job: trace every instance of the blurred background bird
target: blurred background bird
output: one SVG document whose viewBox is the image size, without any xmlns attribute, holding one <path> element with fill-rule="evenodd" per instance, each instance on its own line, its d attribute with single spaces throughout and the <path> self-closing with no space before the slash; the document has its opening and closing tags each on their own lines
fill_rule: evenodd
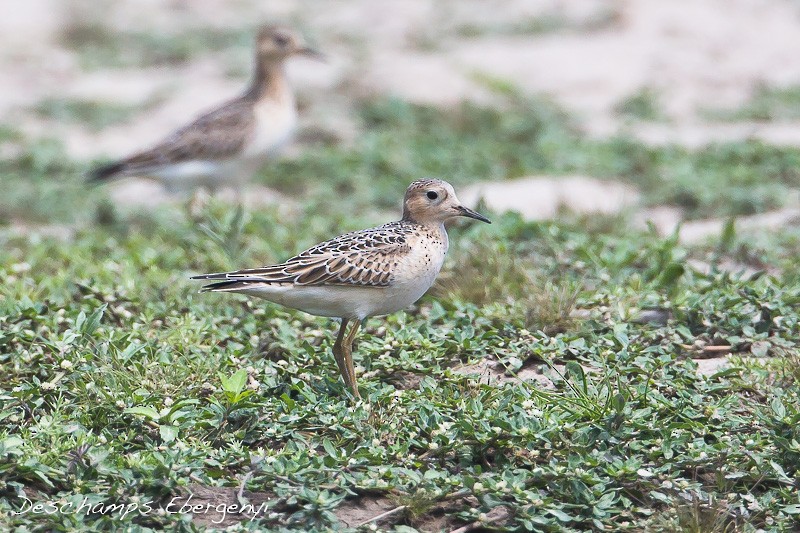
<svg viewBox="0 0 800 533">
<path fill-rule="evenodd" d="M 225 186 L 233 187 L 239 195 L 246 181 L 282 146 L 291 138 L 297 124 L 297 113 L 294 95 L 285 74 L 284 63 L 290 57 L 300 55 L 321 59 L 321 54 L 307 45 L 302 37 L 290 28 L 279 26 L 265 26 L 258 32 L 253 80 L 243 94 L 202 115 L 187 125 L 177 130 L 155 146 L 94 169 L 89 175 L 90 181 L 97 182 L 130 176 L 149 177 L 161 181 L 169 191 L 177 191 L 205 187 L 213 191 Z"/>
</svg>

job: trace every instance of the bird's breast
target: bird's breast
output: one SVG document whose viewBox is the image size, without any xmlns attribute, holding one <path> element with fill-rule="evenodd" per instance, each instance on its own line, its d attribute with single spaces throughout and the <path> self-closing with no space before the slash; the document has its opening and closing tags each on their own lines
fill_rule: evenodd
<svg viewBox="0 0 800 533">
<path fill-rule="evenodd" d="M 267 157 L 282 147 L 285 143 L 289 141 L 295 129 L 297 121 L 297 114 L 293 98 L 284 98 L 276 101 L 270 100 L 261 102 L 257 104 L 254 110 L 255 116 L 255 125 L 251 140 L 245 148 L 244 153 L 245 157 L 262 158 Z"/>
<path fill-rule="evenodd" d="M 447 236 L 445 231 L 432 230 L 409 237 L 410 250 L 399 263 L 395 273 L 394 280 L 395 284 L 412 285 L 419 288 L 424 293 L 434 282 L 443 264 L 448 248 Z"/>
</svg>

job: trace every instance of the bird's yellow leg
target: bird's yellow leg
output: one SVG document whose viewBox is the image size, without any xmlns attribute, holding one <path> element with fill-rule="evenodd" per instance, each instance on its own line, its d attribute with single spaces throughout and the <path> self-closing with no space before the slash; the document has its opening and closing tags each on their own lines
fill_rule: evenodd
<svg viewBox="0 0 800 533">
<path fill-rule="evenodd" d="M 360 321 L 355 321 L 344 339 L 342 347 L 344 363 L 346 369 L 347 377 L 345 381 L 348 386 L 351 390 L 356 398 L 361 398 L 358 390 L 352 357 L 352 351 L 353 343 L 360 327 Z"/>
<path fill-rule="evenodd" d="M 341 375 L 345 383 L 348 384 L 348 372 L 344 358 L 343 345 L 343 341 L 345 337 L 346 328 L 349 321 L 346 319 L 342 319 L 336 340 L 333 346 L 332 351 Z"/>
</svg>

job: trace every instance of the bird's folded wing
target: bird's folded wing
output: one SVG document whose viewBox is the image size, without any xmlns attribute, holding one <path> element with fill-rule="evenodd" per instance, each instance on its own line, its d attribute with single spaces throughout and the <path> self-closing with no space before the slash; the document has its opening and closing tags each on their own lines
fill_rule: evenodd
<svg viewBox="0 0 800 533">
<path fill-rule="evenodd" d="M 255 116 L 250 103 L 240 99 L 232 101 L 217 109 L 199 117 L 193 122 L 177 130 L 153 148 L 133 155 L 125 160 L 126 170 L 149 168 L 196 160 L 215 160 L 231 158 L 241 151 L 255 131 Z"/>
<path fill-rule="evenodd" d="M 322 285 L 341 285 L 383 287 L 391 284 L 393 268 L 410 249 L 403 234 L 377 229 L 367 230 L 346 234 L 311 248 L 281 264 L 232 272 L 199 276 L 193 279 L 202 279 L 236 281 L 252 284 L 263 283 L 267 284 Z"/>
</svg>

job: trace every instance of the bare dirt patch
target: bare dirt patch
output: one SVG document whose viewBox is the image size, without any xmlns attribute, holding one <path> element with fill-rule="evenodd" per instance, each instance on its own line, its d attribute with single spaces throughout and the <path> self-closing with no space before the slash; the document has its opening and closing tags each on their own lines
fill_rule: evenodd
<svg viewBox="0 0 800 533">
<path fill-rule="evenodd" d="M 476 364 L 460 366 L 453 369 L 453 373 L 473 377 L 480 383 L 493 386 L 501 386 L 506 383 L 513 383 L 526 382 L 534 384 L 539 387 L 545 389 L 555 389 L 553 382 L 532 364 L 521 369 L 516 374 L 510 375 L 506 370 L 499 362 L 491 360 L 484 360 Z"/>
<path fill-rule="evenodd" d="M 420 384 L 424 377 L 423 375 L 405 371 L 394 372 L 385 378 L 385 380 L 401 390 L 414 390 L 419 389 Z"/>
<path fill-rule="evenodd" d="M 276 498 L 274 494 L 267 492 L 242 491 L 243 498 L 240 502 L 238 489 L 229 487 L 209 487 L 195 484 L 187 487 L 184 495 L 173 500 L 171 510 L 180 510 L 183 506 L 192 517 L 192 522 L 198 525 L 209 527 L 222 528 L 256 518 L 263 518 L 266 514 L 267 503 Z M 237 506 L 235 511 L 231 511 L 233 506 Z"/>
<path fill-rule="evenodd" d="M 699 359 L 692 359 L 697 365 L 697 374 L 705 376 L 711 376 L 722 370 L 723 370 L 729 366 L 729 362 L 727 357 L 724 356 L 720 357 L 715 357 Z"/>
<path fill-rule="evenodd" d="M 0 61 L 6 89 L 0 96 L 0 111 L 31 137 L 56 136 L 66 140 L 69 155 L 81 158 L 117 156 L 159 139 L 194 116 L 236 93 L 246 82 L 250 47 L 237 42 L 221 48 L 196 49 L 184 64 L 87 70 L 81 63 L 82 50 L 63 40 L 64 29 L 77 22 L 109 29 L 157 35 L 160 40 L 212 28 L 247 32 L 261 22 L 290 21 L 300 27 L 331 57 L 327 64 L 297 60 L 288 67 L 301 101 L 309 103 L 302 121 L 335 130 L 337 122 L 352 130 L 351 105 L 360 98 L 392 94 L 414 101 L 449 106 L 463 99 L 486 101 L 493 96 L 475 76 L 476 72 L 503 79 L 527 93 L 549 95 L 576 114 L 585 131 L 602 136 L 625 131 L 654 143 L 673 142 L 693 145 L 755 136 L 773 142 L 798 142 L 797 126 L 783 123 L 716 124 L 702 115 L 703 108 L 741 105 L 761 85 L 782 87 L 800 84 L 800 63 L 794 59 L 800 44 L 800 5 L 790 0 L 704 0 L 693 2 L 586 0 L 510 1 L 499 10 L 494 4 L 473 0 L 429 0 L 374 2 L 354 0 L 332 4 L 280 1 L 266 3 L 247 0 L 232 6 L 217 0 L 191 2 L 148 2 L 145 10 L 138 1 L 103 2 L 101 11 L 93 1 L 35 0 L 16 7 L 12 16 L 0 21 Z M 23 111 L 26 107 L 54 96 L 141 105 L 143 110 L 127 122 L 97 132 L 78 124 L 61 124 Z M 658 123 L 631 121 L 615 112 L 618 103 L 645 88 L 653 92 L 665 118 Z"/>
<path fill-rule="evenodd" d="M 389 497 L 368 495 L 343 502 L 334 512 L 339 519 L 346 527 L 353 528 L 369 523 L 374 523 L 379 526 L 384 522 L 376 518 L 381 516 L 392 517 L 385 514 L 398 506 Z"/>
<path fill-rule="evenodd" d="M 640 196 L 636 189 L 623 183 L 599 180 L 583 176 L 567 176 L 561 177 L 535 176 L 500 182 L 486 182 L 467 187 L 458 196 L 467 205 L 476 206 L 480 200 L 492 210 L 499 212 L 514 211 L 519 213 L 527 220 L 539 220 L 555 218 L 561 210 L 582 214 L 614 214 L 636 205 Z"/>
</svg>

